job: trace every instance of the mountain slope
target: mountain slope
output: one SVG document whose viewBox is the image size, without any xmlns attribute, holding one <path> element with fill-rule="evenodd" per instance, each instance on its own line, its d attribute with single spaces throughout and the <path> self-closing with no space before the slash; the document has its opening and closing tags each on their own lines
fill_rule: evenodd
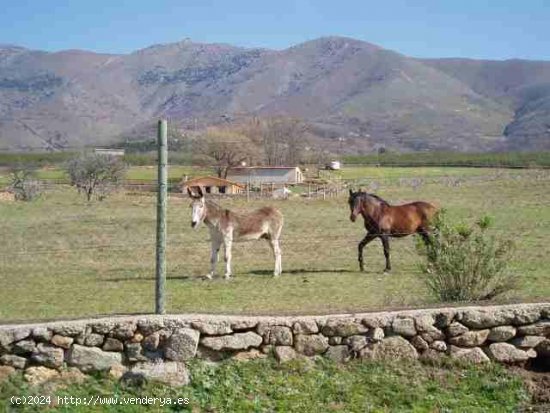
<svg viewBox="0 0 550 413">
<path fill-rule="evenodd" d="M 14 46 L 0 46 L 0 147 L 33 147 L 52 148 L 104 144 L 126 137 L 159 116 L 167 116 L 184 127 L 201 127 L 225 119 L 256 115 L 301 117 L 311 123 L 320 136 L 350 136 L 363 150 L 380 145 L 408 150 L 428 149 L 487 150 L 508 147 L 525 149 L 549 147 L 550 62 L 494 62 L 459 59 L 423 60 L 410 58 L 365 42 L 341 37 L 329 37 L 311 41 L 280 51 L 241 48 L 220 44 L 197 44 L 187 40 L 173 44 L 152 46 L 127 55 L 111 55 L 72 50 L 55 53 L 28 50 Z"/>
<path fill-rule="evenodd" d="M 434 59 L 422 61 L 460 80 L 478 93 L 491 99 L 502 102 L 508 106 L 514 113 L 513 118 L 502 133 L 507 137 L 507 147 L 514 149 L 521 149 L 527 147 L 533 150 L 540 149 L 548 149 L 550 145 L 550 62 L 517 60 L 497 61 L 479 61 L 467 59 Z"/>
</svg>

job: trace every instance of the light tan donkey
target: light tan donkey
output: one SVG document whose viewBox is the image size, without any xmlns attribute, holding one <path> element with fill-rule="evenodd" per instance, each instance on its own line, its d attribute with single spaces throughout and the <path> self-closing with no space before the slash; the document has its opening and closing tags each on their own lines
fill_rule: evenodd
<svg viewBox="0 0 550 413">
<path fill-rule="evenodd" d="M 225 279 L 232 277 L 231 264 L 232 257 L 231 250 L 233 241 L 241 241 L 263 239 L 269 241 L 275 257 L 274 277 L 280 276 L 282 269 L 281 251 L 279 241 L 283 225 L 283 215 L 278 209 L 271 207 L 264 207 L 249 213 L 238 213 L 225 209 L 213 202 L 206 200 L 199 186 L 196 193 L 188 188 L 188 193 L 191 198 L 192 217 L 191 226 L 197 230 L 203 221 L 209 228 L 211 237 L 211 271 L 205 276 L 210 279 L 215 275 L 216 265 L 218 261 L 218 253 L 223 243 L 224 249 L 224 259 L 226 264 Z"/>
</svg>

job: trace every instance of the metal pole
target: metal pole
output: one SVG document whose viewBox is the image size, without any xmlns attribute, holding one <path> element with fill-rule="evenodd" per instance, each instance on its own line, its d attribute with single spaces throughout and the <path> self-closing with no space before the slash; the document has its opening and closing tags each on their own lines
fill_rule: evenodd
<svg viewBox="0 0 550 413">
<path fill-rule="evenodd" d="M 166 270 L 166 234 L 167 186 L 167 122 L 164 118 L 158 121 L 158 182 L 157 205 L 157 229 L 156 252 L 156 305 L 155 310 L 157 314 L 165 314 L 165 292 Z"/>
</svg>

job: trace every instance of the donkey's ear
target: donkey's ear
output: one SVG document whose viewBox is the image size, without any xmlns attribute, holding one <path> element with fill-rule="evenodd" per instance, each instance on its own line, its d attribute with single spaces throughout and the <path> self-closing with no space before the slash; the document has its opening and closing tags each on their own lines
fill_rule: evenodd
<svg viewBox="0 0 550 413">
<path fill-rule="evenodd" d="M 201 198 L 204 197 L 204 196 L 201 186 L 197 186 L 199 198 L 200 196 Z"/>
<path fill-rule="evenodd" d="M 354 193 L 352 189 L 350 187 L 349 192 L 349 193 L 351 197 Z"/>
<path fill-rule="evenodd" d="M 192 198 L 196 197 L 195 196 L 190 187 L 187 187 L 187 191 L 188 195 Z"/>
</svg>

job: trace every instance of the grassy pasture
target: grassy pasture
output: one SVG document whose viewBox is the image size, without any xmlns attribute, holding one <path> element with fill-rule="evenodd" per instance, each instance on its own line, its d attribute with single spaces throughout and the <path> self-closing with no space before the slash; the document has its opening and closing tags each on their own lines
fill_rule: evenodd
<svg viewBox="0 0 550 413">
<path fill-rule="evenodd" d="M 482 153 L 448 152 L 422 152 L 400 153 L 387 152 L 382 154 L 352 155 L 344 156 L 345 163 L 368 164 L 378 164 L 384 166 L 398 165 L 409 166 L 455 166 L 478 167 L 482 166 L 493 167 L 550 167 L 550 152 L 546 151 L 528 152 L 508 152 L 494 153 L 490 152 Z"/>
<path fill-rule="evenodd" d="M 267 243 L 258 241 L 234 244 L 233 280 L 204 281 L 201 277 L 209 268 L 208 230 L 204 227 L 195 232 L 189 227 L 190 213 L 187 199 L 171 197 L 169 201 L 168 232 L 168 312 L 192 312 L 272 314 L 277 313 L 324 313 L 434 304 L 421 283 L 413 237 L 396 240 L 392 243 L 393 274 L 382 276 L 383 258 L 381 244 L 376 240 L 366 248 L 366 273 L 357 272 L 356 247 L 364 232 L 361 223 L 351 224 L 345 195 L 324 201 L 297 198 L 286 201 L 260 200 L 247 203 L 243 200 L 222 201 L 229 208 L 252 208 L 272 203 L 281 209 L 285 217 L 282 246 L 283 252 L 283 275 L 278 279 L 272 279 L 273 259 Z M 58 186 L 33 203 L 0 203 L 0 321 L 64 318 L 117 313 L 152 312 L 154 308 L 155 197 L 144 194 L 117 193 L 105 201 L 89 204 L 70 187 Z M 450 216 L 458 220 L 471 221 L 486 213 L 495 217 L 495 233 L 516 239 L 517 249 L 512 267 L 522 278 L 520 288 L 508 296 L 506 300 L 541 300 L 550 297 L 550 284 L 548 244 L 550 237 L 550 172 L 537 170 L 492 170 L 470 169 L 477 174 L 466 175 L 461 168 L 373 168 L 343 170 L 344 178 L 355 180 L 357 186 L 377 184 L 379 195 L 394 203 L 420 199 L 432 201 L 448 209 Z M 416 177 L 420 180 L 419 186 L 409 181 Z"/>
<path fill-rule="evenodd" d="M 204 168 L 200 168 L 189 166 L 180 166 L 176 165 L 169 168 L 169 179 L 177 182 L 185 175 L 192 176 L 211 175 L 212 171 Z M 131 180 L 156 180 L 157 168 L 154 166 L 133 166 L 128 169 L 125 178 Z M 68 177 L 64 170 L 58 167 L 43 167 L 36 170 L 37 179 L 45 180 L 68 181 Z M 9 168 L 5 167 L 0 169 L 0 185 L 6 185 L 9 181 Z"/>
<path fill-rule="evenodd" d="M 520 377 L 498 365 L 484 366 L 463 366 L 447 363 L 432 365 L 419 362 L 372 362 L 354 361 L 342 366 L 325 360 L 313 362 L 293 362 L 279 365 L 272 359 L 245 362 L 226 361 L 216 365 L 194 361 L 189 364 L 192 380 L 190 386 L 175 388 L 150 383 L 141 388 L 129 387 L 102 376 L 96 377 L 79 384 L 72 383 L 65 387 L 52 388 L 52 382 L 40 388 L 32 388 L 18 376 L 0 386 L 0 409 L 11 412 L 10 397 L 50 396 L 50 401 L 56 403 L 58 397 L 72 396 L 81 400 L 97 395 L 106 404 L 94 406 L 57 406 L 56 411 L 87 412 L 159 412 L 170 411 L 203 412 L 332 412 L 516 412 L 523 408 L 530 409 L 530 396 Z M 124 405 L 124 400 L 145 396 L 162 398 L 165 406 L 159 401 L 152 405 Z M 28 412 L 48 410 L 45 406 L 18 406 L 17 411 Z M 175 405 L 177 398 L 188 399 L 188 405 Z M 169 397 L 172 402 L 172 406 L 166 402 Z M 116 397 L 120 404 L 114 403 Z"/>
</svg>

